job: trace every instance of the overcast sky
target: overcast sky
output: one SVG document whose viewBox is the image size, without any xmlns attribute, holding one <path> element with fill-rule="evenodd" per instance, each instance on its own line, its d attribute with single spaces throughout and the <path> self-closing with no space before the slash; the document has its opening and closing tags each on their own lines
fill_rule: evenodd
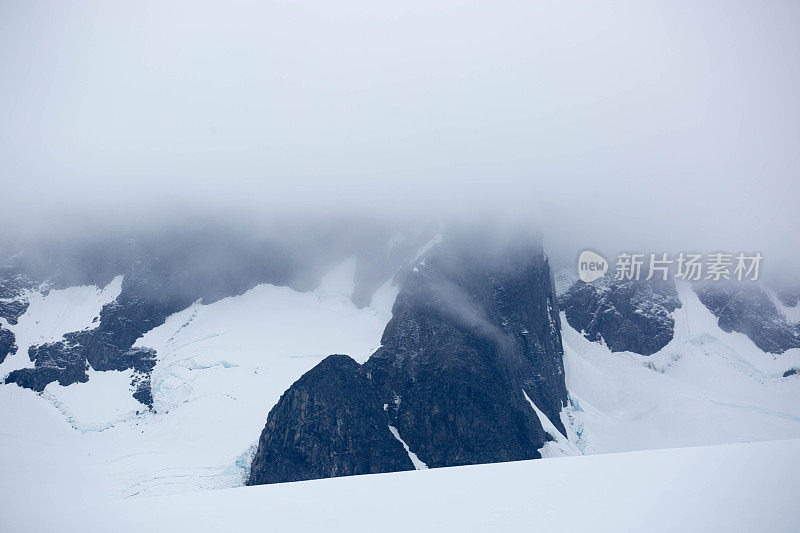
<svg viewBox="0 0 800 533">
<path fill-rule="evenodd" d="M 445 212 L 544 218 L 580 246 L 601 246 L 604 238 L 622 248 L 756 248 L 797 261 L 800 189 L 800 1 L 682 2 L 252 2 L 127 2 L 2 2 L 0 13 L 0 219 L 3 232 L 50 231 L 133 220 L 136 211 L 152 219 L 178 211 L 247 213 L 404 212 L 416 217 Z"/>
</svg>

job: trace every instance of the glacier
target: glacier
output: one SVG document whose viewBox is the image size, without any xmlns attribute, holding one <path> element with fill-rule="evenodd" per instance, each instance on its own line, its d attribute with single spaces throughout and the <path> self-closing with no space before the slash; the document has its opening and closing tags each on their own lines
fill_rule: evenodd
<svg viewBox="0 0 800 533">
<path fill-rule="evenodd" d="M 114 528 L 119 531 L 161 527 L 203 529 L 246 527 L 270 516 L 288 527 L 326 524 L 331 529 L 362 526 L 391 514 L 388 530 L 441 526 L 477 528 L 490 516 L 511 528 L 532 527 L 609 530 L 627 527 L 670 530 L 670 509 L 693 514 L 693 527 L 766 523 L 775 531 L 788 530 L 786 506 L 799 485 L 792 473 L 800 445 L 800 416 L 800 375 L 783 376 L 787 369 L 800 366 L 800 349 L 790 350 L 779 356 L 763 352 L 744 334 L 722 331 L 688 284 L 677 284 L 681 305 L 674 312 L 675 338 L 652 356 L 610 351 L 604 344 L 587 340 L 561 317 L 566 380 L 570 401 L 560 414 L 567 434 L 562 436 L 531 401 L 531 405 L 554 440 L 540 450 L 545 460 L 449 468 L 241 489 L 265 415 L 292 382 L 330 353 L 349 353 L 361 363 L 379 346 L 397 288 L 390 279 L 374 294 L 371 306 L 359 308 L 351 302 L 354 262 L 349 259 L 324 276 L 317 290 L 307 292 L 266 284 L 207 305 L 199 300 L 138 339 L 135 346 L 155 349 L 158 358 L 152 374 L 153 409 L 149 411 L 131 397 L 131 372 L 97 372 L 89 367 L 90 381 L 65 387 L 51 382 L 40 395 L 13 385 L 0 387 L 0 468 L 4 472 L 0 505 L 4 521 L 16 530 L 57 531 Z M 91 328 L 102 304 L 114 299 L 120 279 L 104 288 L 82 287 L 29 295 L 31 304 L 16 326 L 23 343 L 57 339 L 71 328 Z M 393 501 L 415 509 L 415 513 L 392 513 Z M 19 353 L 6 361 L 7 369 L 20 364 Z M 46 331 L 31 329 L 37 322 L 50 324 Z M 299 511 L 313 501 L 316 513 Z"/>
</svg>

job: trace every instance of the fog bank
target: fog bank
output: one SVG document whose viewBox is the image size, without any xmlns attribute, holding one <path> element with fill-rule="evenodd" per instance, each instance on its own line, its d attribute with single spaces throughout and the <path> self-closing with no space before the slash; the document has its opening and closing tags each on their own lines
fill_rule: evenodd
<svg viewBox="0 0 800 533">
<path fill-rule="evenodd" d="M 445 2 L 226 3 L 146 2 L 124 6 L 90 2 L 4 3 L 0 10 L 0 61 L 5 77 L 0 89 L 0 222 L 4 239 L 48 235 L 85 236 L 111 228 L 160 227 L 209 219 L 234 221 L 250 232 L 283 217 L 325 219 L 329 217 L 405 220 L 465 219 L 540 227 L 567 255 L 584 247 L 642 250 L 762 250 L 769 260 L 795 265 L 800 261 L 797 245 L 800 151 L 800 115 L 796 97 L 800 92 L 800 6 L 795 2 L 686 2 L 669 3 Z"/>
</svg>

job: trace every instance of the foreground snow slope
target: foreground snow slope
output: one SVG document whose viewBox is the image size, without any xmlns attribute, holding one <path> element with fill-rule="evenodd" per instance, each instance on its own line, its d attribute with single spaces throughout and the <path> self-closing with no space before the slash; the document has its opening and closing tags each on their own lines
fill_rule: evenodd
<svg viewBox="0 0 800 533">
<path fill-rule="evenodd" d="M 80 531 L 378 531 L 652 531 L 797 531 L 796 500 L 800 485 L 797 473 L 800 439 L 720 446 L 660 450 L 435 469 L 129 499 L 122 501 L 101 494 L 82 499 L 78 490 L 66 490 L 57 497 L 45 497 L 57 490 L 44 484 L 40 498 L 32 498 L 8 484 L 1 486 L 0 498 L 4 527 L 9 531 L 65 532 Z M 77 487 L 92 480 L 89 474 L 70 480 Z"/>
</svg>

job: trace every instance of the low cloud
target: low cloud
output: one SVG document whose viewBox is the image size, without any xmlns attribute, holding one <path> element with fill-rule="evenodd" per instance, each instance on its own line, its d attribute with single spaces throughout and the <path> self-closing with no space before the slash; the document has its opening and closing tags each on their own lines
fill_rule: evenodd
<svg viewBox="0 0 800 533">
<path fill-rule="evenodd" d="M 800 93 L 800 4 L 779 2 L 715 5 L 695 2 L 567 5 L 562 3 L 468 2 L 377 4 L 372 2 L 203 4 L 148 2 L 125 6 L 90 3 L 3 4 L 0 15 L 0 60 L 5 78 L 0 91 L 0 221 L 4 236 L 87 234 L 115 227 L 164 226 L 206 219 L 236 220 L 249 229 L 279 218 L 378 217 L 409 221 L 422 218 L 497 220 L 543 228 L 550 249 L 567 257 L 584 248 L 653 251 L 686 249 L 763 251 L 768 261 L 797 265 L 800 116 L 796 95 Z"/>
</svg>

